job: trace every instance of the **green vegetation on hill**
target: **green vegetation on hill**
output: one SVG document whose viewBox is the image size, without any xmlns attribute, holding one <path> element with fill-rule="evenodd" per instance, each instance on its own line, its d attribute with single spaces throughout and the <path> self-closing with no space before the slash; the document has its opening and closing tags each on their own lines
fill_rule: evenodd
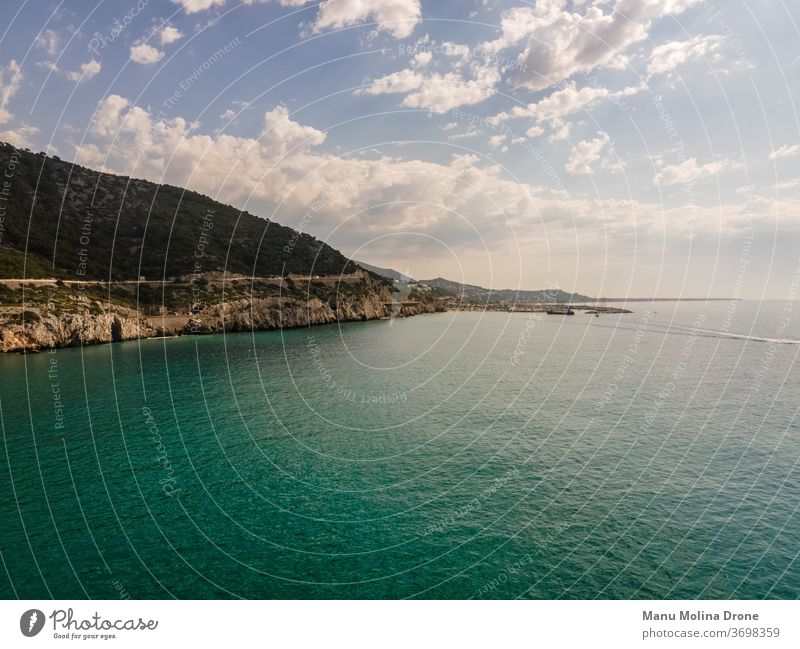
<svg viewBox="0 0 800 649">
<path fill-rule="evenodd" d="M 0 278 L 53 277 L 68 279 L 156 279 L 226 270 L 232 273 L 265 277 L 293 273 L 303 275 L 337 275 L 354 271 L 356 266 L 336 250 L 309 235 L 241 211 L 185 189 L 103 173 L 0 143 L 0 169 L 6 170 L 5 200 L 0 201 Z"/>
</svg>

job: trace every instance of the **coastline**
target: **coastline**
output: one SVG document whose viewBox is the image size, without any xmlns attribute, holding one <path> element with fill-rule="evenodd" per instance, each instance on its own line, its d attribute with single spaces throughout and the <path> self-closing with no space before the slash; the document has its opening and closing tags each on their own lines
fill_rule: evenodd
<svg viewBox="0 0 800 649">
<path fill-rule="evenodd" d="M 203 314 L 147 316 L 130 309 L 121 308 L 102 313 L 66 313 L 58 315 L 48 315 L 18 324 L 0 323 L 0 353 L 37 353 L 53 349 L 153 339 L 162 339 L 232 333 L 304 328 L 338 323 L 380 320 L 408 317 L 442 311 L 432 304 L 419 304 L 393 309 L 385 303 L 381 295 L 369 295 L 357 300 L 341 300 L 334 306 L 314 298 L 305 303 L 290 299 L 259 298 L 252 300 L 219 304 L 208 308 Z"/>
<path fill-rule="evenodd" d="M 444 309 L 434 303 L 419 303 L 396 310 L 382 303 L 361 304 L 357 309 L 348 308 L 342 315 L 337 311 L 315 303 L 313 313 L 310 306 L 301 307 L 294 303 L 282 309 L 273 306 L 266 316 L 255 300 L 249 305 L 219 304 L 213 317 L 182 315 L 144 316 L 135 312 L 122 313 L 120 309 L 112 313 L 94 314 L 69 313 L 19 325 L 0 324 L 0 354 L 42 353 L 48 350 L 147 340 L 163 340 L 187 337 L 311 328 L 342 323 L 377 321 L 456 311 L 467 313 L 479 312 L 513 314 L 546 313 L 547 307 L 539 304 L 513 309 L 498 306 L 462 305 L 455 309 Z M 608 315 L 628 313 L 633 311 L 606 306 L 602 312 Z M 581 310 L 595 307 L 575 306 Z"/>
</svg>

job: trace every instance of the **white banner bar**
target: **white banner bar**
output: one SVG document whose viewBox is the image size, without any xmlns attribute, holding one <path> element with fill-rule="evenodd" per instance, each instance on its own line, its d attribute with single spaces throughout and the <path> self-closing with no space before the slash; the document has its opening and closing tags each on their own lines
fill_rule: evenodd
<svg viewBox="0 0 800 649">
<path fill-rule="evenodd" d="M 683 646 L 798 647 L 799 602 L 653 601 L 511 601 L 430 602 L 414 601 L 114 601 L 8 601 L 0 602 L 0 647 L 21 647 L 102 643 L 117 647 L 247 647 L 251 646 L 359 648 L 490 647 L 646 647 Z"/>
</svg>

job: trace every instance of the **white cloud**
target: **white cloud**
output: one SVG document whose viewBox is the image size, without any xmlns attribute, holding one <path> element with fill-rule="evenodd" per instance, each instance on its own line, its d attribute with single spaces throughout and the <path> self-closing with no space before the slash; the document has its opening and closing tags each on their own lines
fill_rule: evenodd
<svg viewBox="0 0 800 649">
<path fill-rule="evenodd" d="M 376 79 L 365 89 L 361 92 L 372 95 L 400 93 L 406 93 L 419 88 L 424 78 L 422 74 L 413 70 L 405 69 Z"/>
<path fill-rule="evenodd" d="M 483 132 L 476 129 L 472 129 L 461 133 L 454 134 L 448 137 L 451 140 L 455 140 L 473 138 L 478 137 Z"/>
<path fill-rule="evenodd" d="M 315 31 L 340 28 L 370 20 L 377 23 L 377 29 L 387 32 L 397 38 L 405 38 L 411 35 L 421 16 L 420 0 L 326 0 L 319 5 L 317 18 L 314 24 Z"/>
<path fill-rule="evenodd" d="M 91 168 L 102 169 L 106 156 L 95 143 L 84 143 L 75 147 L 75 161 L 79 164 L 87 166 Z"/>
<path fill-rule="evenodd" d="M 531 127 L 526 131 L 526 137 L 532 139 L 536 138 L 544 133 L 544 129 L 539 126 L 535 125 Z"/>
<path fill-rule="evenodd" d="M 0 67 L 0 124 L 6 124 L 13 116 L 8 110 L 8 103 L 20 87 L 23 77 L 19 65 L 15 60 L 11 60 L 5 67 Z"/>
<path fill-rule="evenodd" d="M 324 150 L 325 132 L 296 121 L 282 105 L 264 114 L 262 135 L 255 137 L 237 137 L 223 133 L 213 136 L 199 132 L 182 118 L 164 120 L 116 95 L 102 101 L 79 159 L 107 166 L 111 171 L 185 187 L 294 226 L 316 204 L 311 232 L 325 240 L 329 232 L 337 232 L 329 244 L 351 251 L 380 235 L 412 231 L 457 247 L 465 259 L 488 242 L 495 255 L 512 254 L 518 243 L 534 250 L 546 234 L 574 232 L 577 223 L 584 242 L 626 241 L 634 231 L 639 236 L 668 229 L 671 236 L 697 234 L 698 226 L 717 233 L 721 227 L 735 233 L 748 219 L 771 218 L 775 203 L 758 205 L 747 214 L 742 201 L 705 208 L 699 207 L 690 222 L 683 209 L 665 210 L 663 206 L 630 200 L 603 200 L 570 196 L 564 191 L 554 192 L 550 182 L 541 187 L 509 179 L 498 166 L 473 155 L 459 155 L 444 163 L 387 156 L 342 158 Z M 585 172 L 587 167 L 604 168 L 604 153 L 614 153 L 602 132 L 572 157 L 572 171 Z M 781 197 L 784 213 L 800 214 L 791 198 Z M 417 248 L 408 255 L 426 255 Z"/>
<path fill-rule="evenodd" d="M 654 48 L 651 53 L 647 71 L 647 75 L 664 74 L 670 72 L 687 61 L 694 60 L 713 55 L 718 51 L 722 41 L 721 37 L 713 35 L 701 35 L 686 41 L 673 41 Z M 714 56 L 714 61 L 718 60 L 718 56 Z"/>
<path fill-rule="evenodd" d="M 164 27 L 159 34 L 159 39 L 162 44 L 170 44 L 182 38 L 183 34 L 177 28 L 167 25 L 169 26 Z"/>
<path fill-rule="evenodd" d="M 612 173 L 620 173 L 624 171 L 625 167 L 625 163 L 614 153 L 612 158 L 607 157 L 602 160 L 600 167 L 602 170 L 611 172 Z"/>
<path fill-rule="evenodd" d="M 592 140 L 584 140 L 575 145 L 570 155 L 565 167 L 570 174 L 583 174 L 592 172 L 592 164 L 600 158 L 603 150 L 610 141 L 609 134 L 602 132 L 597 134 L 599 137 Z"/>
<path fill-rule="evenodd" d="M 423 51 L 417 53 L 412 60 L 412 66 L 418 68 L 425 67 L 430 63 L 432 59 L 433 53 L 429 51 Z"/>
<path fill-rule="evenodd" d="M 130 48 L 130 56 L 131 60 L 137 63 L 145 65 L 155 64 L 163 58 L 165 53 L 145 43 L 133 46 Z"/>
<path fill-rule="evenodd" d="M 469 45 L 456 43 L 449 41 L 444 41 L 433 46 L 435 52 L 447 57 L 458 57 L 462 59 L 466 59 L 470 56 L 471 52 Z"/>
<path fill-rule="evenodd" d="M 319 32 L 326 29 L 337 29 L 366 22 L 375 22 L 377 31 L 384 31 L 397 38 L 406 38 L 412 34 L 421 17 L 420 0 L 324 0 L 319 3 L 317 16 L 313 24 L 314 31 Z M 171 0 L 176 4 L 182 5 L 187 13 L 192 14 L 218 6 L 225 6 L 228 0 Z M 291 7 L 301 7 L 311 0 L 276 0 L 279 5 Z M 271 0 L 244 0 L 243 4 L 254 4 L 258 2 L 267 2 Z"/>
<path fill-rule="evenodd" d="M 231 120 L 237 115 L 236 111 L 235 111 L 231 109 L 226 109 L 223 114 L 220 115 L 220 119 L 223 121 L 227 122 Z"/>
<path fill-rule="evenodd" d="M 96 135 L 106 139 L 115 137 L 118 129 L 121 124 L 121 118 L 122 112 L 129 104 L 128 100 L 118 95 L 111 95 L 102 101 L 94 117 L 92 125 L 92 132 Z"/>
<path fill-rule="evenodd" d="M 342 210 L 364 215 L 347 222 L 353 233 L 372 233 L 415 228 L 434 232 L 443 227 L 451 237 L 471 230 L 459 214 L 486 228 L 497 229 L 497 236 L 507 237 L 506 218 L 525 220 L 545 206 L 537 196 L 540 191 L 529 185 L 501 179 L 498 166 L 481 167 L 477 156 L 454 156 L 449 164 L 381 157 L 377 159 L 342 158 L 316 150 L 325 140 L 325 132 L 292 120 L 286 108 L 280 105 L 264 115 L 264 129 L 258 138 L 245 138 L 222 134 L 215 137 L 193 132 L 184 119 L 155 120 L 153 114 L 114 94 L 101 102 L 89 135 L 95 140 L 81 147 L 80 160 L 111 166 L 117 172 L 188 187 L 231 203 L 263 200 L 297 215 L 324 194 L 326 207 L 315 216 L 317 228 L 323 228 L 327 213 L 330 225 L 340 224 Z M 566 212 L 571 207 L 560 204 L 552 209 Z M 372 208 L 377 205 L 386 206 L 377 211 Z M 441 211 L 430 206 L 442 205 Z"/>
<path fill-rule="evenodd" d="M 565 116 L 582 108 L 586 108 L 600 98 L 608 97 L 611 93 L 607 88 L 588 86 L 577 90 L 575 82 L 568 82 L 563 88 L 536 102 L 523 106 L 516 106 L 511 110 L 495 116 L 492 120 L 497 122 L 515 118 L 532 118 L 539 122 L 559 122 Z"/>
<path fill-rule="evenodd" d="M 565 3 L 558 1 L 543 0 L 532 7 L 515 7 L 504 11 L 501 20 L 501 36 L 495 40 L 483 44 L 482 48 L 491 53 L 496 53 L 517 44 L 540 28 L 546 25 L 554 23 L 561 14 Z"/>
<path fill-rule="evenodd" d="M 39 133 L 39 129 L 36 127 L 24 125 L 15 129 L 0 131 L 0 141 L 9 143 L 18 148 L 24 148 L 33 149 L 34 145 L 29 138 L 32 135 Z"/>
<path fill-rule="evenodd" d="M 499 134 L 490 137 L 488 141 L 489 146 L 494 149 L 499 148 L 504 144 L 507 139 L 507 134 Z"/>
<path fill-rule="evenodd" d="M 466 79 L 456 73 L 434 74 L 424 79 L 416 92 L 407 95 L 403 102 L 404 106 L 415 108 L 424 108 L 437 113 L 443 113 L 461 106 L 477 104 L 481 102 L 494 94 L 496 84 L 499 80 L 499 74 L 486 74 L 474 79 Z"/>
<path fill-rule="evenodd" d="M 45 51 L 49 57 L 54 57 L 59 53 L 61 42 L 60 35 L 55 31 L 51 29 L 45 29 L 36 37 L 36 46 Z"/>
<path fill-rule="evenodd" d="M 270 156 L 285 156 L 297 149 L 305 150 L 323 143 L 327 135 L 311 126 L 305 126 L 291 120 L 287 107 L 280 105 L 266 113 L 264 119 L 264 129 L 259 138 L 260 146 L 269 151 Z"/>
<path fill-rule="evenodd" d="M 492 54 L 522 43 L 523 48 L 517 59 L 517 68 L 509 77 L 514 84 L 533 90 L 540 90 L 565 79 L 577 72 L 587 72 L 595 68 L 617 64 L 620 55 L 630 46 L 645 39 L 653 22 L 666 15 L 678 15 L 701 0 L 617 0 L 608 11 L 604 12 L 605 3 L 590 3 L 580 12 L 566 9 L 567 3 L 563 0 L 541 0 L 533 7 L 517 7 L 504 13 L 501 23 L 502 33 L 498 39 L 483 44 L 482 49 Z"/>
<path fill-rule="evenodd" d="M 679 164 L 666 166 L 659 170 L 654 179 L 656 184 L 664 186 L 681 183 L 689 183 L 715 175 L 723 171 L 737 167 L 738 165 L 730 161 L 724 160 L 707 163 L 703 165 L 699 165 L 696 158 L 690 158 Z"/>
<path fill-rule="evenodd" d="M 780 182 L 773 185 L 772 188 L 777 190 L 792 189 L 800 186 L 800 178 L 796 178 L 791 180 L 787 181 Z"/>
<path fill-rule="evenodd" d="M 101 63 L 93 59 L 88 62 L 81 65 L 79 71 L 69 72 L 66 73 L 67 78 L 73 81 L 88 81 L 98 74 L 101 70 Z"/>
<path fill-rule="evenodd" d="M 768 156 L 770 160 L 774 160 L 778 158 L 794 156 L 800 154 L 800 143 L 795 145 L 783 145 L 777 149 L 771 152 Z"/>
<path fill-rule="evenodd" d="M 436 113 L 444 113 L 457 107 L 476 104 L 493 95 L 500 78 L 500 74 L 496 67 L 475 64 L 469 68 L 472 78 L 464 77 L 461 72 L 434 73 L 426 74 L 410 69 L 405 69 L 374 80 L 371 85 L 359 93 L 372 95 L 401 93 L 407 95 L 401 104 L 410 108 L 423 108 Z"/>
<path fill-rule="evenodd" d="M 543 133 L 542 124 L 547 124 L 554 130 L 548 139 L 551 143 L 568 138 L 572 125 L 565 121 L 566 117 L 581 110 L 585 111 L 590 109 L 597 102 L 604 99 L 617 99 L 635 94 L 641 91 L 645 86 L 633 87 L 626 87 L 619 91 L 611 91 L 606 88 L 598 86 L 588 86 L 578 89 L 575 82 L 567 82 L 563 87 L 537 102 L 532 103 L 525 106 L 515 106 L 512 110 L 501 113 L 491 118 L 490 122 L 495 124 L 503 121 L 522 118 L 527 119 L 533 119 L 536 124 L 528 130 L 528 137 L 533 137 Z"/>
<path fill-rule="evenodd" d="M 555 131 L 548 137 L 548 141 L 552 143 L 558 141 L 566 140 L 569 136 L 572 128 L 572 123 L 566 121 L 559 129 Z"/>
<path fill-rule="evenodd" d="M 172 0 L 173 3 L 182 5 L 187 14 L 191 14 L 203 11 L 215 6 L 222 6 L 226 4 L 227 0 Z"/>
</svg>

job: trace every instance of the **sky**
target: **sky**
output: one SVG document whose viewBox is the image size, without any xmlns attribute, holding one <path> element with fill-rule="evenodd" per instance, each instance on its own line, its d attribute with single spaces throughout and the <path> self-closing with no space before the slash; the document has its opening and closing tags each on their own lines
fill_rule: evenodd
<svg viewBox="0 0 800 649">
<path fill-rule="evenodd" d="M 425 279 L 438 276 L 494 288 L 556 288 L 599 296 L 715 297 L 796 300 L 800 283 L 800 118 L 796 107 L 800 85 L 800 5 L 790 0 L 538 0 L 534 2 L 478 0 L 141 0 L 54 2 L 4 0 L 5 27 L 0 26 L 0 140 L 95 168 L 189 188 L 258 215 L 310 233 L 352 257 Z"/>
</svg>

